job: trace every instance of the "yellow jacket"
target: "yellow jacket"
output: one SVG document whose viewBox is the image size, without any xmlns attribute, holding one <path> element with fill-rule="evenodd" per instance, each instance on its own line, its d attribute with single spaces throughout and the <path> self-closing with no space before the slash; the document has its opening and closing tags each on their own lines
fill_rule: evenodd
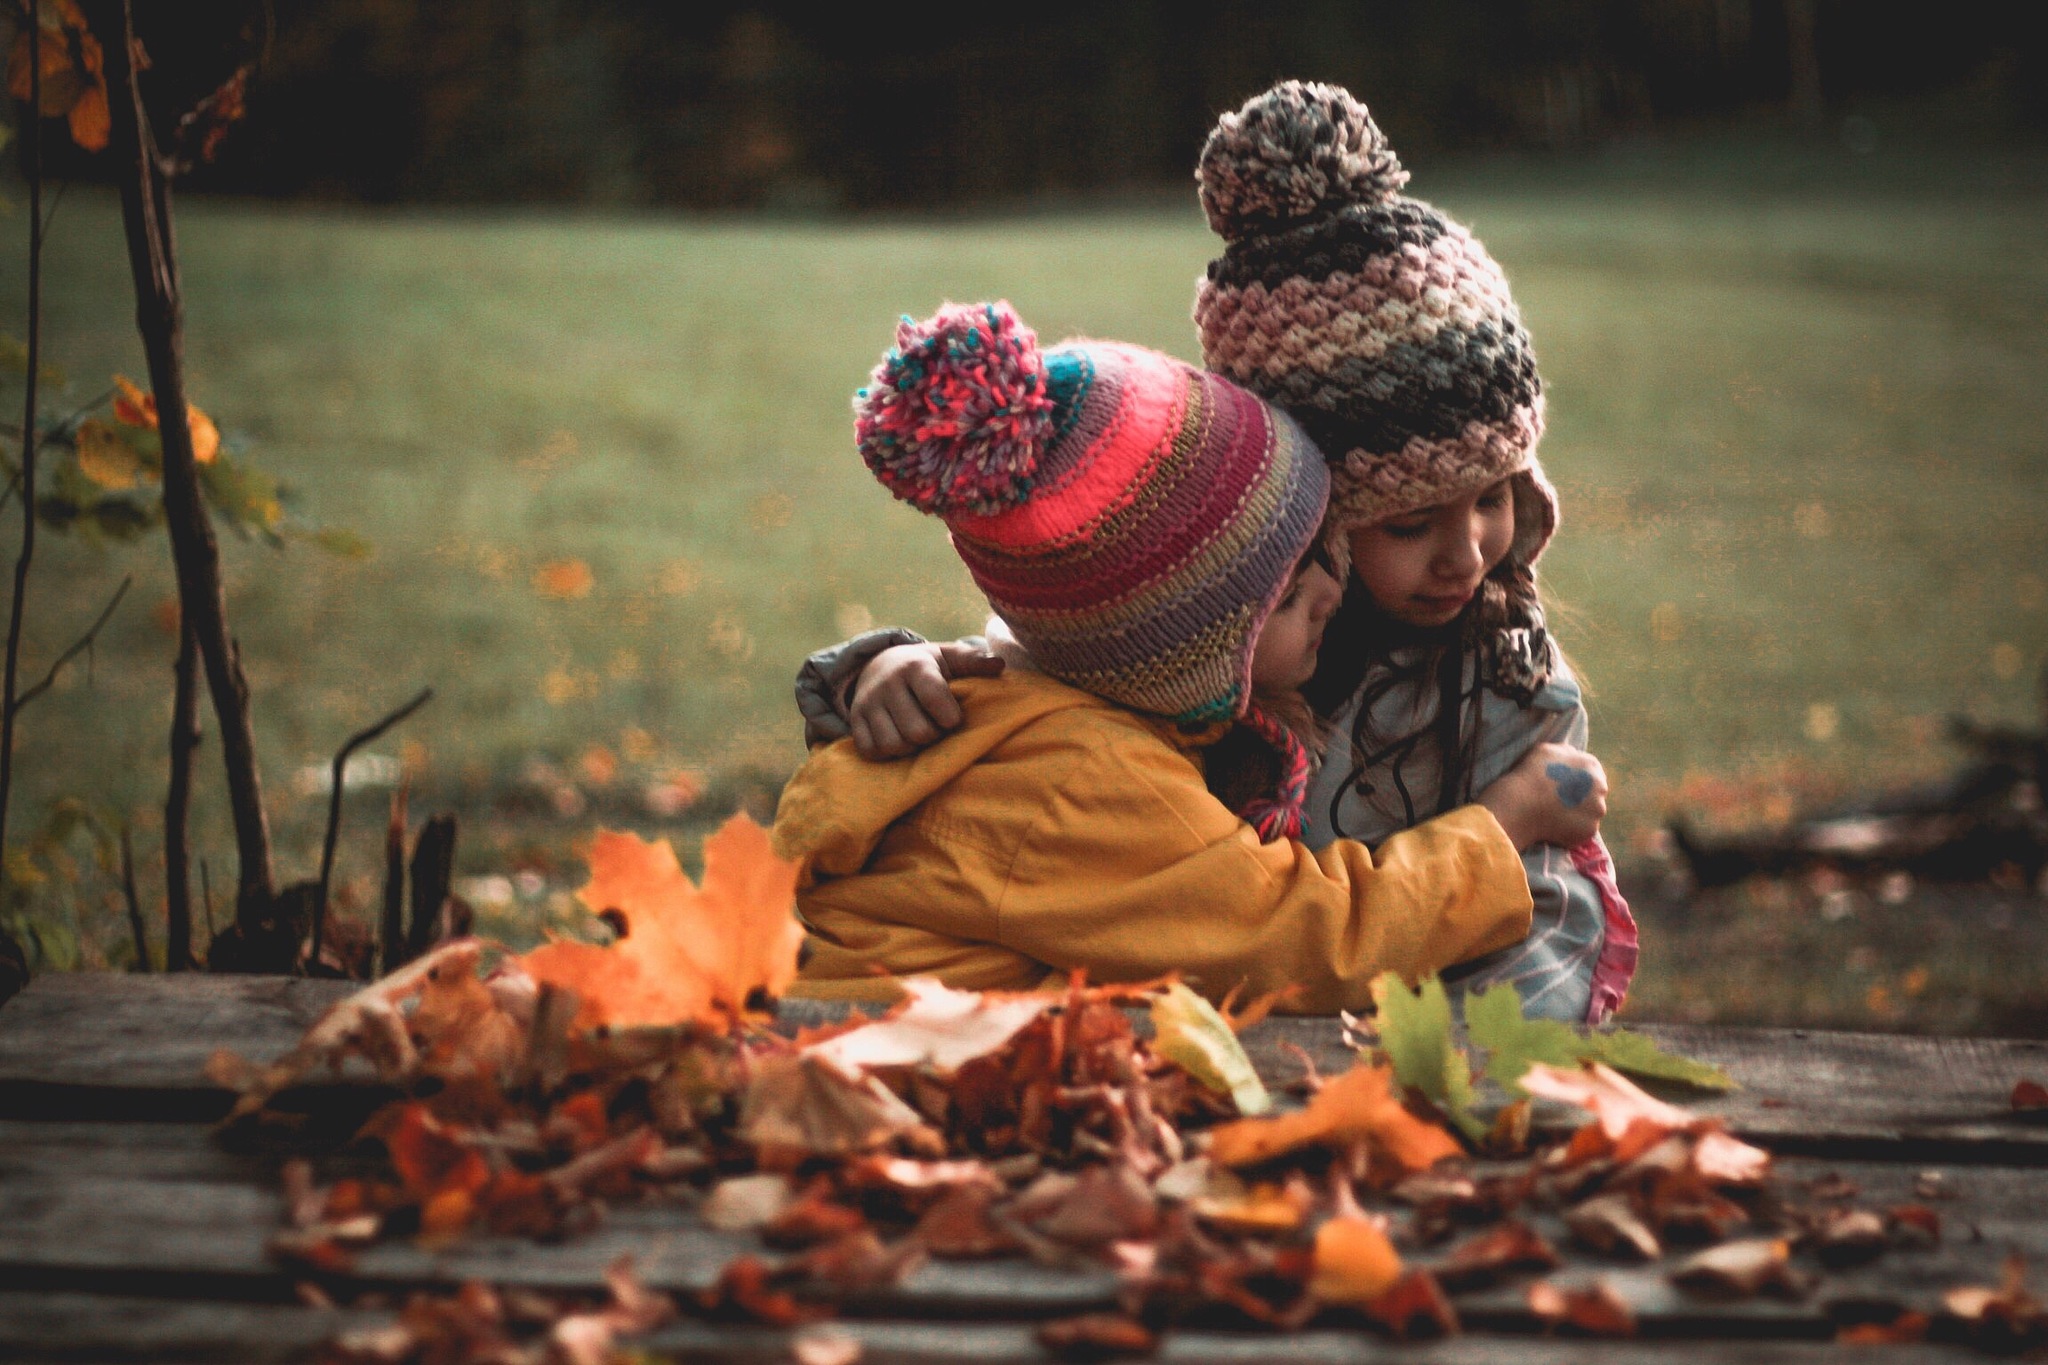
<svg viewBox="0 0 2048 1365">
<path fill-rule="evenodd" d="M 846 739 L 814 752 L 783 791 L 774 832 L 778 852 L 799 862 L 798 907 L 812 935 L 797 993 L 841 999 L 893 996 L 885 976 L 932 975 L 959 989 L 1030 989 L 1058 983 L 1077 965 L 1095 982 L 1143 980 L 1174 970 L 1213 999 L 1242 982 L 1251 996 L 1298 984 L 1286 1008 L 1310 1014 L 1369 1005 L 1368 982 L 1387 969 L 1413 977 L 1504 947 L 1528 934 L 1532 904 L 1519 855 L 1490 813 L 1472 805 L 1389 838 L 1377 852 L 1342 839 L 1315 853 L 1296 840 L 1267 844 L 1205 789 L 1198 745 L 1171 723 L 1141 715 L 1039 674 L 1014 669 L 1002 678 L 957 681 L 967 723 L 910 760 L 865 762 Z"/>
</svg>

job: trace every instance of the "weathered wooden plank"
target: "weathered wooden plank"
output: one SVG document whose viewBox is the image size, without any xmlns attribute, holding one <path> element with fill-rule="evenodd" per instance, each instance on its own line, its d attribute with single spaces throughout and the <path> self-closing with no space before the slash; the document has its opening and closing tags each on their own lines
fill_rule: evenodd
<svg viewBox="0 0 2048 1365">
<path fill-rule="evenodd" d="M 209 1121 L 225 1112 L 222 1093 L 204 1078 L 203 1068 L 215 1049 L 228 1046 L 253 1059 L 269 1060 L 288 1050 L 325 1008 L 351 991 L 350 983 L 279 977 L 156 974 L 54 973 L 42 975 L 0 1009 L 0 1117 L 59 1116 Z"/>
<path fill-rule="evenodd" d="M 0 1120 L 0 1182 L 23 1178 L 48 1181 L 111 1175 L 129 1178 L 232 1183 L 248 1185 L 275 1183 L 275 1173 L 282 1157 L 225 1150 L 207 1125 L 135 1122 L 35 1122 Z"/>
<path fill-rule="evenodd" d="M 178 1301 L 109 1295 L 0 1293 L 0 1356 L 12 1360 L 220 1362 L 236 1365 L 275 1365 L 302 1359 L 341 1331 L 390 1321 L 389 1312 Z M 1594 1341 L 1466 1336 L 1419 1344 L 1395 1344 L 1367 1332 L 1314 1330 L 1285 1336 L 1178 1330 L 1167 1332 L 1156 1360 L 1169 1365 L 1260 1365 L 1281 1358 L 1304 1365 L 1367 1365 L 1380 1361 L 1436 1365 L 1658 1365 L 1677 1359 L 1709 1365 L 1848 1365 L 1872 1359 L 1867 1351 L 1821 1343 L 1764 1341 Z M 854 1319 L 818 1328 L 859 1342 L 861 1365 L 1043 1365 L 1049 1358 L 1026 1326 L 1011 1324 L 919 1324 Z M 683 1321 L 630 1343 L 681 1365 L 786 1365 L 792 1358 L 790 1331 Z M 1982 1358 L 1956 1348 L 1926 1345 L 1891 1348 L 1881 1357 L 1887 1365 L 1924 1365 Z"/>
<path fill-rule="evenodd" d="M 0 1281 L 58 1292 L 146 1293 L 256 1302 L 284 1301 L 299 1273 L 266 1259 L 264 1244 L 280 1224 L 281 1197 L 268 1186 L 110 1176 L 47 1178 L 30 1159 L 0 1184 Z M 1634 1267 L 1572 1248 L 1554 1214 L 1532 1219 L 1569 1257 L 1562 1280 L 1607 1275 L 1652 1331 L 1706 1335 L 1736 1331 L 1785 1337 L 1822 1336 L 1869 1304 L 1932 1309 L 1944 1287 L 1995 1282 L 2002 1257 L 2016 1251 L 2036 1266 L 2048 1260 L 2048 1185 L 2038 1170 L 1975 1166 L 1950 1168 L 1944 1177 L 1949 1197 L 1936 1202 L 1947 1226 L 1938 1250 L 1890 1252 L 1869 1266 L 1826 1274 L 1810 1296 L 1792 1303 L 1768 1298 L 1728 1304 L 1675 1289 L 1664 1278 L 1671 1262 Z M 735 1254 L 763 1252 L 752 1236 L 712 1232 L 676 1206 L 653 1204 L 617 1208 L 600 1228 L 559 1245 L 477 1236 L 438 1250 L 391 1242 L 364 1251 L 347 1285 L 385 1289 L 452 1285 L 469 1278 L 542 1289 L 596 1289 L 614 1258 L 629 1254 L 646 1283 L 688 1295 L 708 1287 Z M 1090 1265 L 1064 1269 L 1007 1259 L 994 1262 L 933 1262 L 916 1271 L 898 1290 L 851 1305 L 864 1316 L 1018 1320 L 1100 1309 L 1114 1302 L 1116 1283 L 1110 1272 Z M 1795 1190 L 1832 1171 L 1862 1186 L 1861 1205 L 1878 1209 L 1915 1199 L 1916 1170 L 1893 1163 L 1830 1163 L 1796 1159 L 1782 1162 L 1783 1179 Z M 1480 1326 L 1507 1332 L 1535 1331 L 1517 1284 L 1460 1298 L 1461 1308 Z M 1441 1248 L 1413 1256 L 1418 1265 L 1434 1262 Z"/>
<path fill-rule="evenodd" d="M 0 1291 L 0 1357 L 10 1360 L 220 1362 L 241 1365 L 270 1365 L 307 1358 L 342 1331 L 388 1323 L 391 1313 L 372 1310 L 323 1310 L 294 1305 L 255 1305 L 67 1293 L 37 1294 Z"/>
</svg>

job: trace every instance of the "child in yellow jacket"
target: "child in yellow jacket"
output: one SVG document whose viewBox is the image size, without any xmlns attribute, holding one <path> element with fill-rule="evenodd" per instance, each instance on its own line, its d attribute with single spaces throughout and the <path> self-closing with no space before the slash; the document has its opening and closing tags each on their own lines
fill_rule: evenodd
<svg viewBox="0 0 2048 1365">
<path fill-rule="evenodd" d="M 1103 341 L 1041 348 L 1005 304 L 975 304 L 904 326 L 857 404 L 857 442 L 873 473 L 900 498 L 945 519 L 956 548 L 1013 639 L 1014 664 L 1003 676 L 959 682 L 965 724 L 911 761 L 870 762 L 846 740 L 816 751 L 784 790 L 775 831 L 779 851 L 801 863 L 798 905 L 812 936 L 801 989 L 820 996 L 884 995 L 889 975 L 930 974 L 958 987 L 1024 989 L 1062 980 L 1077 966 L 1097 980 L 1144 980 L 1176 969 L 1207 994 L 1294 988 L 1288 1007 L 1310 1013 L 1365 1006 L 1374 976 L 1440 970 L 1521 939 L 1532 909 L 1518 847 L 1588 837 L 1604 809 L 1604 781 L 1591 757 L 1547 746 L 1469 805 L 1389 839 L 1375 852 L 1343 839 L 1313 852 L 1299 840 L 1310 758 L 1289 726 L 1342 577 L 1318 536 L 1329 484 L 1322 456 L 1286 415 L 1231 383 L 1159 353 Z M 1237 724 L 1281 753 L 1279 788 L 1232 812 L 1204 786 L 1202 751 Z M 1565 808 L 1541 764 L 1581 765 L 1600 794 Z"/>
</svg>

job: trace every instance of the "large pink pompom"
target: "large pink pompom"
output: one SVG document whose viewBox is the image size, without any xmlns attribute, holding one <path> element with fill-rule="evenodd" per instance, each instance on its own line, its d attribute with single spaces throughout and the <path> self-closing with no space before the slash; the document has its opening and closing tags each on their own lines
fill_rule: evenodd
<svg viewBox="0 0 2048 1365">
<path fill-rule="evenodd" d="M 880 481 L 899 498 L 927 512 L 995 513 L 1028 497 L 1040 455 L 1053 437 L 1055 422 L 1044 362 L 1032 331 L 1024 326 L 1007 302 L 966 305 L 947 304 L 926 321 L 902 320 L 896 342 L 855 399 L 857 443 L 864 460 Z"/>
</svg>

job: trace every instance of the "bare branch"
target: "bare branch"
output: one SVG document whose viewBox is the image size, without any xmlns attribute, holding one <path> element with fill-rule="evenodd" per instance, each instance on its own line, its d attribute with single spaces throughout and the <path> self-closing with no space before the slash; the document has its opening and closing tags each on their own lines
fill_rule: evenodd
<svg viewBox="0 0 2048 1365">
<path fill-rule="evenodd" d="M 30 226 L 25 389 L 20 487 L 23 495 L 23 534 L 14 570 L 3 664 L 0 664 L 0 851 L 5 849 L 5 832 L 11 795 L 15 724 L 20 707 L 16 691 L 20 641 L 35 540 L 36 415 L 39 390 L 42 252 L 44 243 L 42 198 L 41 53 L 42 26 L 33 10 L 27 19 L 29 90 L 27 113 L 21 120 L 26 136 L 25 172 L 28 180 Z M 0 879 L 4 879 L 4 859 L 0 859 Z"/>
<path fill-rule="evenodd" d="M 128 824 L 124 823 L 120 835 L 122 889 L 131 926 L 136 954 L 134 971 L 148 973 L 152 968 L 136 884 L 131 834 Z"/>
<path fill-rule="evenodd" d="M 174 666 L 173 720 L 169 740 L 170 769 L 165 802 L 164 856 L 166 881 L 167 939 L 165 969 L 172 972 L 194 970 L 197 964 L 191 949 L 191 914 L 189 872 L 189 813 L 193 755 L 201 739 L 198 699 L 198 655 L 193 633 L 180 622 L 180 647 Z"/>
<path fill-rule="evenodd" d="M 132 584 L 133 576 L 129 575 L 124 578 L 99 616 L 81 637 L 60 655 L 40 681 L 20 694 L 13 702 L 12 710 L 17 712 L 49 690 L 62 670 L 73 658 L 92 647 L 99 632 L 107 623 Z"/>
<path fill-rule="evenodd" d="M 350 737 L 337 753 L 332 763 L 330 804 L 314 911 L 311 960 L 318 961 L 322 945 L 332 869 L 337 845 L 347 760 L 357 748 L 378 738 L 426 704 L 434 695 L 432 687 L 427 687 L 409 701 L 367 728 Z"/>
</svg>

